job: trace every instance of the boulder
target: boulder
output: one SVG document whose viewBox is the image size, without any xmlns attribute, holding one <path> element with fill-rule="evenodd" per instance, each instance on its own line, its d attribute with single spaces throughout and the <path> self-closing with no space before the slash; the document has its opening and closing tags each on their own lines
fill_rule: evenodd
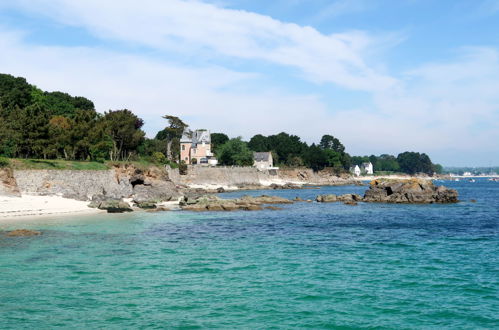
<svg viewBox="0 0 499 330">
<path fill-rule="evenodd" d="M 432 181 L 428 180 L 412 178 L 399 180 L 387 179 L 373 180 L 370 184 L 369 190 L 366 191 L 364 196 L 363 201 L 368 202 L 399 203 L 423 204 L 436 203 L 454 203 L 458 202 L 458 193 L 456 190 L 447 188 L 443 186 L 436 187 Z"/>
<path fill-rule="evenodd" d="M 260 205 L 249 205 L 244 207 L 241 209 L 248 211 L 254 211 L 263 210 L 262 206 Z"/>
<path fill-rule="evenodd" d="M 242 201 L 254 204 L 293 204 L 293 201 L 290 200 L 285 198 L 275 196 L 271 196 L 263 195 L 261 196 L 255 197 L 249 196 L 245 196 L 241 198 Z"/>
<path fill-rule="evenodd" d="M 337 195 L 333 194 L 329 194 L 327 195 L 319 195 L 316 197 L 316 201 L 319 202 L 324 203 L 335 202 L 339 199 L 337 199 Z"/>
<path fill-rule="evenodd" d="M 6 233 L 6 236 L 11 237 L 22 237 L 37 236 L 43 234 L 39 231 L 24 229 L 18 229 L 16 230 L 10 231 Z"/>
<path fill-rule="evenodd" d="M 361 201 L 362 199 L 362 197 L 360 195 L 356 194 L 345 194 L 337 197 L 337 200 L 343 202 L 354 202 Z"/>
<path fill-rule="evenodd" d="M 188 205 L 182 206 L 182 209 L 188 211 L 197 211 L 195 212 L 204 211 L 208 211 L 208 209 L 206 205 L 202 205 L 195 204 L 191 205 Z"/>
<path fill-rule="evenodd" d="M 279 207 L 273 206 L 266 206 L 265 209 L 272 210 L 282 210 L 284 209 Z"/>
<path fill-rule="evenodd" d="M 156 203 L 155 201 L 145 201 L 143 202 L 136 202 L 135 205 L 140 208 L 143 209 L 155 209 L 157 208 Z"/>
<path fill-rule="evenodd" d="M 132 212 L 133 210 L 128 203 L 125 202 L 121 200 L 108 200 L 102 202 L 98 205 L 98 209 L 105 210 L 109 213 L 117 213 Z"/>
<path fill-rule="evenodd" d="M 358 205 L 358 202 L 352 200 L 350 201 L 345 201 L 344 203 L 345 205 L 356 206 Z"/>
<path fill-rule="evenodd" d="M 132 196 L 135 203 L 147 202 L 152 201 L 169 201 L 177 195 L 175 185 L 170 181 L 163 181 L 155 180 L 147 184 L 136 184 L 133 188 L 133 194 Z"/>
</svg>

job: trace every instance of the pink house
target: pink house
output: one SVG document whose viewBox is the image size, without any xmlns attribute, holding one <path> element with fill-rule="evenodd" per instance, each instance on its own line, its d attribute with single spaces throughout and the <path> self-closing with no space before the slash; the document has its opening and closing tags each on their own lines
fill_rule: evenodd
<svg viewBox="0 0 499 330">
<path fill-rule="evenodd" d="M 216 165 L 217 161 L 214 155 L 211 151 L 211 136 L 209 131 L 201 129 L 193 131 L 189 130 L 185 130 L 180 141 L 180 153 L 181 161 L 183 161 L 187 164 L 191 164 L 193 165 L 197 164 L 204 165 Z"/>
</svg>

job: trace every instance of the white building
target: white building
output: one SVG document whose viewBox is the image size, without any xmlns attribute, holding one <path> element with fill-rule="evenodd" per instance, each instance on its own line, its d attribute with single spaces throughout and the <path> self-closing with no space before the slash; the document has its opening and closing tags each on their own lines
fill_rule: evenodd
<svg viewBox="0 0 499 330">
<path fill-rule="evenodd" d="M 370 162 L 366 163 L 363 163 L 362 166 L 362 172 L 363 172 L 368 175 L 373 175 L 374 173 L 373 164 Z"/>
<path fill-rule="evenodd" d="M 361 170 L 359 166 L 358 165 L 354 165 L 356 166 L 350 168 L 350 172 L 352 173 L 356 176 L 360 176 L 361 172 Z"/>
<path fill-rule="evenodd" d="M 274 169 L 273 164 L 273 160 L 272 153 L 270 152 L 254 152 L 253 154 L 254 160 L 254 164 L 253 166 L 257 168 L 259 170 L 265 170 Z"/>
</svg>

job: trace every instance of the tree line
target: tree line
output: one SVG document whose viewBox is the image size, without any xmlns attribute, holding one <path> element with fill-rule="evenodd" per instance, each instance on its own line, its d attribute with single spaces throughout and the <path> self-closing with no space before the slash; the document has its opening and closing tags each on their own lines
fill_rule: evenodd
<svg viewBox="0 0 499 330">
<path fill-rule="evenodd" d="M 97 112 L 92 101 L 84 97 L 71 95 L 61 92 L 46 92 L 27 82 L 25 78 L 0 73 L 0 156 L 15 158 L 56 159 L 106 161 L 147 159 L 157 162 L 174 164 L 179 162 L 180 146 L 180 138 L 188 125 L 178 117 L 171 115 L 162 116 L 167 122 L 164 129 L 158 132 L 154 138 L 147 138 L 143 129 L 144 121 L 128 109 L 110 110 L 102 114 Z M 240 137 L 230 139 L 225 133 L 213 133 L 211 137 L 213 150 L 221 165 L 233 165 L 248 166 L 253 164 L 253 152 L 272 152 L 274 162 L 279 166 L 299 167 L 304 166 L 319 170 L 329 168 L 337 172 L 345 172 L 353 165 L 368 161 L 372 162 L 376 170 L 412 173 L 420 172 L 431 173 L 439 168 L 424 154 L 406 152 L 395 157 L 388 155 L 361 157 L 349 155 L 338 138 L 331 135 L 324 135 L 318 143 L 307 144 L 300 137 L 284 132 L 278 134 L 266 136 L 259 133 L 246 142 Z"/>
</svg>

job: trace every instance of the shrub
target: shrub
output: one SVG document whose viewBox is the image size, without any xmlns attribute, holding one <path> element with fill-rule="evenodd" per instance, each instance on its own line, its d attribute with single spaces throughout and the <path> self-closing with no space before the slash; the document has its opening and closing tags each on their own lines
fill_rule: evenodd
<svg viewBox="0 0 499 330">
<path fill-rule="evenodd" d="M 9 166 L 9 160 L 7 158 L 1 157 L 0 158 L 0 169 L 1 167 L 5 167 Z"/>
<path fill-rule="evenodd" d="M 168 161 L 165 155 L 161 152 L 154 152 L 152 155 L 152 159 L 154 163 L 163 164 L 167 164 L 168 162 Z"/>
</svg>

